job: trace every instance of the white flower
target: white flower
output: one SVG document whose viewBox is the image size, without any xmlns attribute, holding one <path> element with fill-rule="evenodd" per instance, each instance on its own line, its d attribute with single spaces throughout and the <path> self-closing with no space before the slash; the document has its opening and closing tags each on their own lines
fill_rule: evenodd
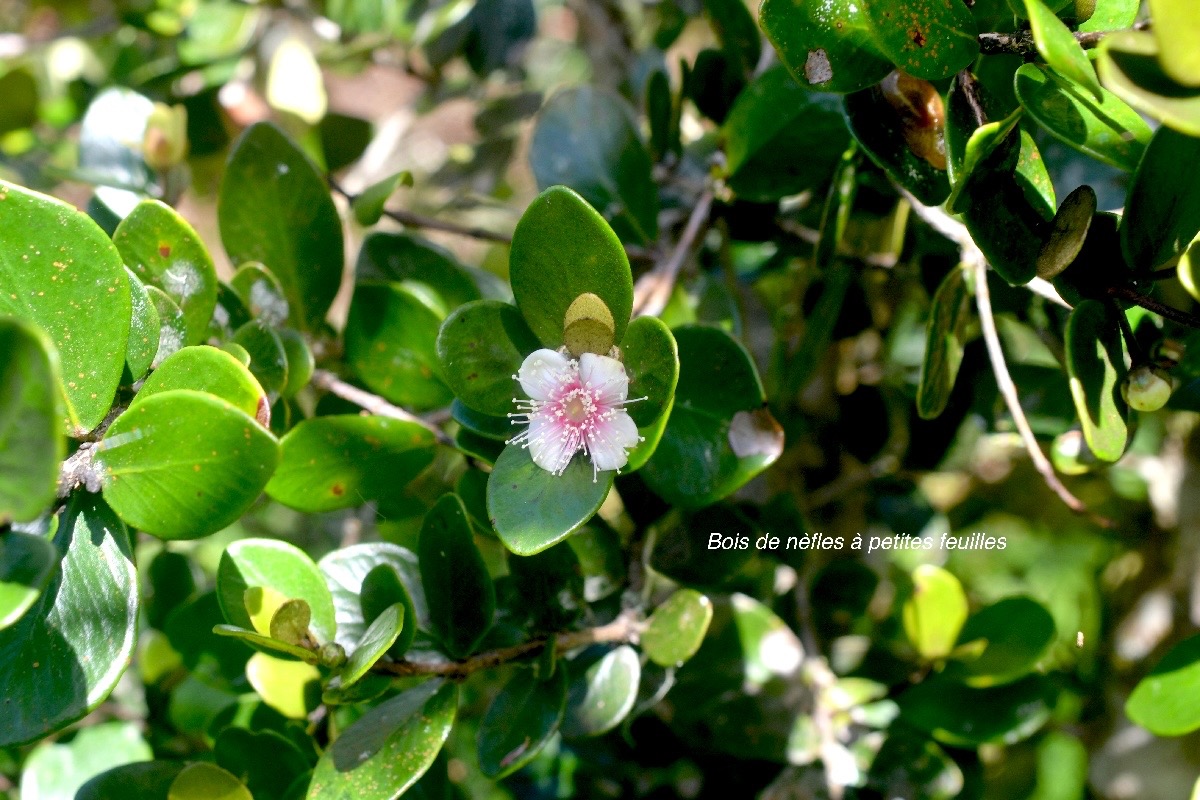
<svg viewBox="0 0 1200 800">
<path fill-rule="evenodd" d="M 528 423 L 528 428 L 507 442 L 528 448 L 534 463 L 558 476 L 564 472 L 575 453 L 581 450 L 592 459 L 594 481 L 599 471 L 618 470 L 628 462 L 627 450 L 643 439 L 623 406 L 632 401 L 627 397 L 629 380 L 623 364 L 615 358 L 588 353 L 575 360 L 551 349 L 540 349 L 527 356 L 515 378 L 530 399 L 514 399 L 521 413 L 510 414 L 514 424 Z"/>
</svg>

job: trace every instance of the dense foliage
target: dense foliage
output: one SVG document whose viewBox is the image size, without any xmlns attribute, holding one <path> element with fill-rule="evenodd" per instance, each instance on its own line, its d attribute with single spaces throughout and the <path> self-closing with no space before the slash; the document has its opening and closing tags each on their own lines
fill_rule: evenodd
<svg viewBox="0 0 1200 800">
<path fill-rule="evenodd" d="M 1193 789 L 1200 713 L 1200 331 L 1200 8 L 1185 0 L 780 0 L 446 0 L 65 0 L 1 3 L 0 94 L 0 792 L 12 798 L 243 800 L 422 798 L 1181 798 Z"/>
</svg>

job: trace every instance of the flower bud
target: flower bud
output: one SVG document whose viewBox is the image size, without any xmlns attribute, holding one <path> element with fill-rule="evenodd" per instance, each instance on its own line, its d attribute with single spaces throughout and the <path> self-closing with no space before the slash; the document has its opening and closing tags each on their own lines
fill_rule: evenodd
<svg viewBox="0 0 1200 800">
<path fill-rule="evenodd" d="M 162 103 L 155 103 L 147 121 L 143 142 L 143 156 L 148 166 L 157 171 L 163 172 L 180 163 L 186 155 L 188 149 L 186 109 L 182 106 L 169 106 Z"/>
<path fill-rule="evenodd" d="M 1131 408 L 1140 411 L 1154 411 L 1163 407 L 1169 399 L 1172 393 L 1171 381 L 1165 370 L 1147 364 L 1143 364 L 1133 369 L 1122 384 L 1122 395 Z"/>
<path fill-rule="evenodd" d="M 583 293 L 572 302 L 564 317 L 564 343 L 573 358 L 579 358 L 584 352 L 607 356 L 615 343 L 615 323 L 611 312 L 602 299 L 591 293 Z"/>
<path fill-rule="evenodd" d="M 328 668 L 335 669 L 339 667 L 345 663 L 347 659 L 346 653 L 343 647 L 339 644 L 335 642 L 326 642 L 320 646 L 317 654 L 320 664 Z"/>
</svg>

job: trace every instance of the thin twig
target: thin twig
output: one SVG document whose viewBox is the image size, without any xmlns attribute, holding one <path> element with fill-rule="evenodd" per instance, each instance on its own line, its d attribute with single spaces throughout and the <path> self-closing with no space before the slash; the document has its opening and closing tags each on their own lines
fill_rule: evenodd
<svg viewBox="0 0 1200 800">
<path fill-rule="evenodd" d="M 454 679 L 462 679 L 478 671 L 494 668 L 509 662 L 534 656 L 542 652 L 553 638 L 557 652 L 562 652 L 593 644 L 605 643 L 614 644 L 636 642 L 644 626 L 631 611 L 626 611 L 608 624 L 582 630 L 557 633 L 552 636 L 536 638 L 517 645 L 483 652 L 461 661 L 429 662 L 412 662 L 408 661 L 378 662 L 373 668 L 374 672 L 398 677 L 421 676 L 438 676 Z"/>
<path fill-rule="evenodd" d="M 633 316 L 656 316 L 661 313 L 668 303 L 680 269 L 708 220 L 713 200 L 712 190 L 706 190 L 699 198 L 689 217 L 683 232 L 675 246 L 666 258 L 638 280 L 634 289 Z"/>
<path fill-rule="evenodd" d="M 1128 286 L 1114 286 L 1107 289 L 1109 295 L 1132 303 L 1153 312 L 1164 318 L 1192 328 L 1200 328 L 1200 318 L 1158 301 L 1140 293 Z"/>
<path fill-rule="evenodd" d="M 1009 33 L 999 33 L 991 32 L 978 34 L 978 40 L 982 54 L 1011 54 L 1024 55 L 1037 53 L 1037 48 L 1031 31 L 1025 30 Z M 1094 48 L 1107 36 L 1120 31 L 1094 31 L 1092 32 L 1074 32 L 1074 38 L 1084 48 Z M 1151 26 L 1147 20 L 1133 25 L 1132 30 L 1146 30 Z"/>
<path fill-rule="evenodd" d="M 442 430 L 421 417 L 395 405 L 378 396 L 347 383 L 331 372 L 324 370 L 315 370 L 311 380 L 312 385 L 329 392 L 362 408 L 371 414 L 411 422 L 421 426 L 430 431 L 439 443 L 451 447 L 456 446 L 452 438 Z"/>
</svg>

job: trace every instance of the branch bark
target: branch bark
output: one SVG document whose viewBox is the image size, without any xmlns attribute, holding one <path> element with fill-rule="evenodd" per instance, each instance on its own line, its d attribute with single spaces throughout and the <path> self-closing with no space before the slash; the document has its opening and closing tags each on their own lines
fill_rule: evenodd
<svg viewBox="0 0 1200 800">
<path fill-rule="evenodd" d="M 416 414 L 394 405 L 379 396 L 358 388 L 344 381 L 334 374 L 325 370 L 315 370 L 311 379 L 311 384 L 350 402 L 372 414 L 414 423 L 423 427 L 430 431 L 438 442 L 449 447 L 456 447 L 452 438 L 442 430 Z"/>
<path fill-rule="evenodd" d="M 634 289 L 633 316 L 658 316 L 666 307 L 680 270 L 683 264 L 708 220 L 713 200 L 712 190 L 706 190 L 699 198 L 689 217 L 681 236 L 667 258 L 659 263 L 650 271 L 638 279 Z"/>
<path fill-rule="evenodd" d="M 1001 33 L 991 32 L 978 34 L 978 40 L 982 54 L 1010 54 L 1025 55 L 1038 53 L 1031 31 L 1024 30 L 1010 33 Z M 1094 31 L 1092 32 L 1074 32 L 1074 38 L 1084 48 L 1094 48 L 1109 35 L 1120 31 Z M 1133 25 L 1132 30 L 1146 30 L 1151 26 L 1147 20 Z"/>
</svg>

